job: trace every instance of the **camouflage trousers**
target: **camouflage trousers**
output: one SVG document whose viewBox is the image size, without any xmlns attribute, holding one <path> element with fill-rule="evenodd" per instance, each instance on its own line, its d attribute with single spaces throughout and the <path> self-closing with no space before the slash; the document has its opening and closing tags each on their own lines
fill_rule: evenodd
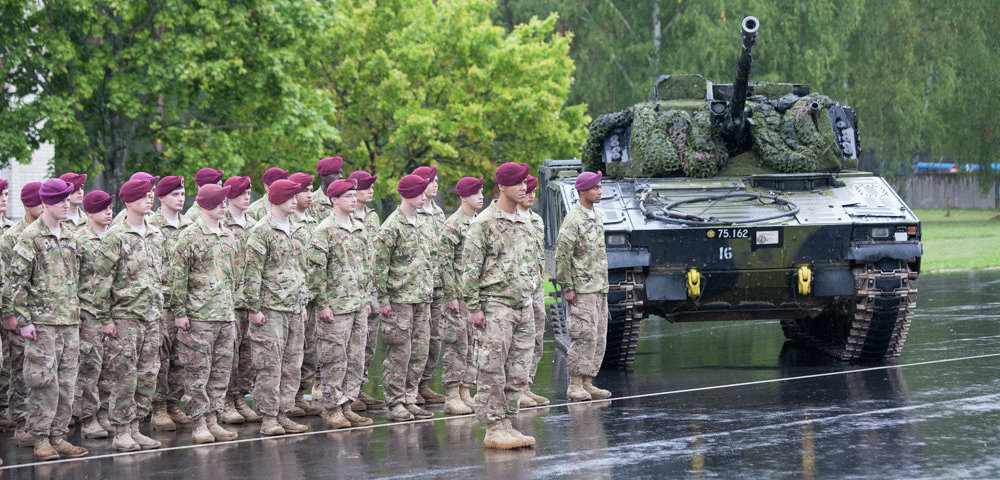
<svg viewBox="0 0 1000 480">
<path fill-rule="evenodd" d="M 251 351 L 253 368 L 255 375 L 252 391 L 252 396 L 258 411 L 264 415 L 275 416 L 292 408 L 294 404 L 294 398 L 300 383 L 301 368 L 303 355 L 304 323 L 301 312 L 296 313 L 284 312 L 262 309 L 265 320 L 264 325 L 249 324 L 248 333 L 252 343 Z"/>
<path fill-rule="evenodd" d="M 475 387 L 476 370 L 471 359 L 474 345 L 474 328 L 468 321 L 469 314 L 466 304 L 459 299 L 459 312 L 454 312 L 446 307 L 443 314 L 444 322 L 442 367 L 442 383 L 444 387 L 464 386 L 470 388 Z"/>
<path fill-rule="evenodd" d="M 443 291 L 441 287 L 437 287 L 433 291 L 432 301 L 430 305 L 429 338 L 429 343 L 427 360 L 421 378 L 421 382 L 428 382 L 432 377 L 441 355 L 442 351 L 443 316 L 444 304 Z"/>
<path fill-rule="evenodd" d="M 3 341 L 4 347 L 9 347 L 9 352 L 4 352 L 9 375 L 8 402 L 11 417 L 19 424 L 23 425 L 26 419 L 26 404 L 27 388 L 24 382 L 23 372 L 24 358 L 24 344 L 26 340 L 19 333 L 3 330 Z"/>
<path fill-rule="evenodd" d="M 519 406 L 520 392 L 528 386 L 529 372 L 533 359 L 533 350 L 535 334 L 533 313 L 529 298 L 520 306 L 511 307 L 495 299 L 484 297 L 482 305 L 486 323 L 485 327 L 476 329 L 475 363 L 477 370 L 476 418 L 482 423 L 487 425 L 506 418 L 516 416 Z"/>
<path fill-rule="evenodd" d="M 536 373 L 544 351 L 544 336 L 546 324 L 546 312 L 544 302 L 544 289 L 540 284 L 532 296 L 532 307 L 535 329 L 535 337 L 533 361 L 531 367 L 529 377 L 529 385 L 533 384 Z"/>
<path fill-rule="evenodd" d="M 183 365 L 179 362 L 176 341 L 178 330 L 172 317 L 166 316 L 161 320 L 160 329 L 161 338 L 158 352 L 159 358 L 159 369 L 153 398 L 153 402 L 168 402 L 176 405 L 180 400 L 185 388 L 184 369 Z"/>
<path fill-rule="evenodd" d="M 384 396 L 389 408 L 399 404 L 415 404 L 418 386 L 425 367 L 429 343 L 430 303 L 403 304 L 391 303 L 392 312 L 391 316 L 382 318 L 382 333 L 383 341 L 386 345 L 386 353 L 382 368 Z"/>
<path fill-rule="evenodd" d="M 252 343 L 247 333 L 249 325 L 248 317 L 250 313 L 244 309 L 235 309 L 235 328 L 236 337 L 235 341 L 236 349 L 233 356 L 233 362 L 228 391 L 232 395 L 245 395 L 250 393 L 254 377 L 251 348 Z"/>
<path fill-rule="evenodd" d="M 115 319 L 117 337 L 104 336 L 105 370 L 102 374 L 109 386 L 109 420 L 112 425 L 129 425 L 133 420 L 145 418 L 150 412 L 159 368 L 160 324 L 158 320 L 147 321 L 140 319 Z"/>
<path fill-rule="evenodd" d="M 206 413 L 222 411 L 230 379 L 236 342 L 236 328 L 234 322 L 214 322 L 192 321 L 188 330 L 177 330 L 177 354 L 179 362 L 183 366 L 186 382 L 184 398 L 186 413 L 194 419 L 199 418 Z"/>
<path fill-rule="evenodd" d="M 301 375 L 298 393 L 303 393 L 311 388 L 317 375 L 318 362 L 317 337 L 317 311 L 315 307 L 310 306 L 306 308 L 307 316 L 304 325 L 304 334 L 303 357 L 300 376 Z"/>
<path fill-rule="evenodd" d="M 0 344 L 0 410 L 7 407 L 9 401 L 10 387 L 10 360 L 11 356 L 10 345 L 10 341 L 5 330 L 0 335 L 2 339 L 2 344 Z"/>
<path fill-rule="evenodd" d="M 603 361 L 607 339 L 608 310 L 607 295 L 603 293 L 576 294 L 576 305 L 568 304 L 568 312 L 567 325 L 571 339 L 570 347 L 567 353 L 567 370 L 570 375 L 580 375 L 593 377 L 597 375 Z"/>
<path fill-rule="evenodd" d="M 73 406 L 73 415 L 79 418 L 86 418 L 94 416 L 107 398 L 106 385 L 102 385 L 100 381 L 105 359 L 104 346 L 104 334 L 101 329 L 102 325 L 98 319 L 85 311 L 80 311 L 81 323 L 79 337 L 79 366 Z"/>
<path fill-rule="evenodd" d="M 25 426 L 26 432 L 36 436 L 66 436 L 72 415 L 74 391 L 77 379 L 79 352 L 79 327 L 75 325 L 66 326 L 44 325 L 35 324 L 37 339 L 24 341 L 24 352 L 23 376 L 28 391 L 26 400 L 27 410 Z"/>
<path fill-rule="evenodd" d="M 370 313 L 367 319 L 368 325 L 367 338 L 365 346 L 365 356 L 363 368 L 363 378 L 362 385 L 367 384 L 369 379 L 369 371 L 374 359 L 374 356 L 377 345 L 378 334 L 380 330 L 381 320 L 381 315 L 377 308 L 373 308 L 372 313 Z M 373 296 L 372 304 L 379 305 Z"/>
<path fill-rule="evenodd" d="M 333 315 L 333 322 L 318 320 L 316 327 L 320 383 L 323 395 L 323 408 L 331 410 L 343 404 L 357 400 L 361 388 L 366 341 L 368 336 L 367 328 L 368 320 L 364 309 L 356 312 Z"/>
</svg>

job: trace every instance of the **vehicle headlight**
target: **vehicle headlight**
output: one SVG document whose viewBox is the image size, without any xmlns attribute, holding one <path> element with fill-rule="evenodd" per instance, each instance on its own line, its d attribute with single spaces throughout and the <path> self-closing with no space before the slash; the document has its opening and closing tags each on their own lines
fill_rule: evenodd
<svg viewBox="0 0 1000 480">
<path fill-rule="evenodd" d="M 626 245 L 627 241 L 627 235 L 620 233 L 613 234 L 606 234 L 606 244 L 610 246 L 622 246 Z"/>
<path fill-rule="evenodd" d="M 890 234 L 890 229 L 887 227 L 876 227 L 871 229 L 871 234 L 872 238 L 879 239 L 889 238 Z"/>
</svg>

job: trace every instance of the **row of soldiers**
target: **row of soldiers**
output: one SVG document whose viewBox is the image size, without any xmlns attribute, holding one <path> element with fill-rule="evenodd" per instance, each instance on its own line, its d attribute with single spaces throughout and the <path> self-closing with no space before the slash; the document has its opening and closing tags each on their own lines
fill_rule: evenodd
<svg viewBox="0 0 1000 480">
<path fill-rule="evenodd" d="M 545 321 L 542 292 L 543 220 L 531 210 L 537 185 L 526 164 L 506 163 L 495 170 L 498 197 L 483 213 L 483 180 L 465 176 L 455 184 L 461 207 L 448 219 L 436 202 L 438 179 L 436 167 L 419 167 L 396 184 L 402 203 L 383 223 L 370 205 L 377 176 L 359 170 L 343 179 L 343 160 L 332 156 L 316 164 L 322 187 L 313 192 L 314 175 L 269 168 L 262 177 L 266 196 L 250 204 L 251 178 L 234 176 L 222 182 L 224 172 L 206 167 L 196 173 L 196 203 L 182 215 L 186 194 L 182 177 L 135 173 L 117 192 L 126 208 L 113 220 L 110 194 L 99 190 L 83 193 L 86 175 L 71 173 L 25 186 L 20 194 L 26 217 L 14 224 L 4 218 L 0 243 L 4 364 L 6 396 L 16 441 L 43 460 L 87 455 L 89 451 L 66 440 L 74 416 L 85 438 L 113 437 L 111 446 L 121 451 L 159 448 L 161 443 L 140 432 L 140 421 L 150 414 L 153 429 L 171 430 L 190 423 L 195 444 L 238 438 L 219 423 L 261 422 L 262 436 L 307 431 L 290 417 L 321 413 L 329 429 L 369 425 L 373 420 L 355 411 L 385 408 L 390 422 L 432 417 L 421 405 L 444 402 L 445 414 L 475 414 L 488 427 L 484 445 L 495 449 L 531 446 L 536 441 L 510 424 L 519 407 L 549 404 L 549 400 L 530 391 L 541 356 Z M 591 385 L 603 357 L 607 312 L 603 221 L 592 205 L 600 200 L 600 174 L 585 172 L 577 179 L 579 201 L 563 222 L 557 246 L 557 280 L 566 291 L 572 345 L 568 354 L 569 400 L 607 398 L 611 393 Z M 382 366 L 384 402 L 364 392 L 379 330 L 387 350 Z M 428 385 L 440 357 L 445 397 Z M 0 212 L 6 207 L 7 183 L 0 179 Z M 310 389 L 318 408 L 303 396 Z M 152 213 L 155 196 L 161 207 Z"/>
</svg>

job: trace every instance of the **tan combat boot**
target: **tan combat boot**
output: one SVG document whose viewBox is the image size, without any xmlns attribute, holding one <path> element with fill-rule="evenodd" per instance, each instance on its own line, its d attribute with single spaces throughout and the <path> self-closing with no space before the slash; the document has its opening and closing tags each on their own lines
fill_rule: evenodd
<svg viewBox="0 0 1000 480">
<path fill-rule="evenodd" d="M 578 375 L 570 375 L 570 383 L 567 389 L 566 397 L 568 401 L 574 402 L 579 401 L 585 401 L 592 400 L 591 395 L 583 388 L 583 377 Z"/>
<path fill-rule="evenodd" d="M 520 447 L 529 447 L 534 446 L 536 442 L 534 437 L 523 434 L 513 427 L 512 422 L 508 417 L 501 421 L 508 434 L 518 442 Z"/>
<path fill-rule="evenodd" d="M 427 419 L 433 417 L 433 413 L 429 412 L 414 404 L 406 404 L 405 406 L 406 410 L 410 413 L 417 419 Z"/>
<path fill-rule="evenodd" d="M 224 402 L 223 410 L 219 418 L 223 423 L 232 424 L 243 424 L 247 420 L 236 410 L 235 403 L 235 398 L 231 395 L 227 395 Z"/>
<path fill-rule="evenodd" d="M 359 400 L 364 403 L 367 408 L 371 410 L 376 409 L 381 409 L 386 407 L 385 402 L 370 395 L 363 391 L 359 395 Z"/>
<path fill-rule="evenodd" d="M 133 439 L 143 450 L 156 449 L 161 448 L 161 442 L 144 435 L 140 432 L 139 425 L 140 424 L 139 420 L 134 420 L 129 424 L 130 433 Z"/>
<path fill-rule="evenodd" d="M 464 415 L 472 413 L 474 411 L 466 405 L 462 400 L 459 386 L 447 387 L 447 398 L 444 409 L 445 413 L 449 415 Z"/>
<path fill-rule="evenodd" d="M 166 411 L 170 418 L 175 424 L 177 426 L 191 426 L 192 421 L 184 412 L 179 409 L 177 404 L 168 402 L 166 405 Z"/>
<path fill-rule="evenodd" d="M 471 388 L 463 386 L 460 389 L 460 394 L 463 402 L 470 408 L 474 410 L 475 408 L 475 401 L 471 393 Z"/>
<path fill-rule="evenodd" d="M 82 421 L 81 434 L 84 438 L 94 439 L 101 438 L 107 438 L 109 432 L 102 427 L 96 416 L 91 416 L 86 418 Z"/>
<path fill-rule="evenodd" d="M 50 443 L 48 436 L 33 436 L 33 452 L 36 459 L 44 461 L 59 459 L 60 455 Z"/>
<path fill-rule="evenodd" d="M 351 428 L 351 423 L 345 416 L 342 409 L 338 407 L 325 412 L 325 423 L 327 428 L 334 429 Z"/>
<path fill-rule="evenodd" d="M 522 392 L 519 397 L 519 408 L 525 408 L 534 407 L 538 405 L 532 398 L 526 395 Z"/>
<path fill-rule="evenodd" d="M 216 413 L 213 412 L 205 415 L 208 430 L 217 441 L 231 441 L 237 439 L 238 435 L 237 433 L 226 429 L 219 425 Z"/>
<path fill-rule="evenodd" d="M 279 423 L 276 416 L 269 415 L 265 415 L 264 414 L 260 431 L 260 434 L 266 436 L 283 435 L 287 433 Z"/>
<path fill-rule="evenodd" d="M 167 407 L 165 402 L 154 402 L 152 406 L 152 410 L 151 425 L 153 430 L 166 431 L 175 431 L 177 427 L 176 425 L 167 412 Z"/>
<path fill-rule="evenodd" d="M 2 407 L 0 407 L 0 431 L 14 431 L 16 427 L 16 423 L 2 410 Z"/>
<path fill-rule="evenodd" d="M 425 381 L 418 384 L 418 395 L 423 398 L 426 404 L 431 404 L 444 403 L 446 399 L 445 396 L 434 391 L 430 387 L 427 381 Z"/>
<path fill-rule="evenodd" d="M 24 425 L 17 425 L 14 435 L 15 442 L 18 447 L 27 448 L 34 447 L 34 436 L 26 432 Z"/>
<path fill-rule="evenodd" d="M 234 399 L 234 404 L 237 412 L 244 417 L 245 421 L 251 423 L 262 422 L 262 417 L 251 408 L 247 404 L 243 395 L 237 395 Z"/>
<path fill-rule="evenodd" d="M 360 399 L 358 399 L 351 403 L 351 409 L 354 411 L 366 411 L 368 408 L 366 404 L 359 398 Z"/>
<path fill-rule="evenodd" d="M 486 448 L 500 449 L 507 450 L 518 448 L 521 446 L 519 440 L 511 436 L 511 435 L 504 426 L 502 421 L 497 421 L 487 426 L 487 431 L 483 443 Z"/>
<path fill-rule="evenodd" d="M 389 408 L 389 409 L 386 415 L 388 420 L 393 422 L 397 422 L 408 421 L 414 420 L 414 416 L 406 409 L 405 405 L 401 404 L 397 404 Z"/>
<path fill-rule="evenodd" d="M 341 408 L 344 416 L 350 423 L 352 427 L 368 426 L 374 423 L 372 419 L 367 417 L 356 414 L 348 404 L 344 404 Z"/>
<path fill-rule="evenodd" d="M 587 376 L 583 376 L 583 387 L 590 395 L 592 399 L 597 400 L 606 399 L 611 397 L 611 392 L 607 390 L 599 388 L 593 385 L 592 384 L 592 377 Z"/>
<path fill-rule="evenodd" d="M 526 396 L 530 398 L 535 401 L 538 406 L 543 406 L 550 404 L 550 400 L 542 396 L 536 394 L 530 390 L 530 386 L 522 391 L 522 399 Z"/>
<path fill-rule="evenodd" d="M 127 452 L 140 450 L 140 445 L 133 439 L 129 425 L 115 425 L 113 428 L 115 434 L 112 443 L 112 447 L 119 451 Z"/>
<path fill-rule="evenodd" d="M 112 434 L 114 431 L 108 419 L 108 411 L 102 407 L 98 411 L 96 416 L 97 420 L 100 425 L 108 434 Z"/>
<path fill-rule="evenodd" d="M 212 433 L 208 430 L 206 416 L 203 415 L 194 420 L 192 431 L 192 440 L 194 444 L 203 444 L 216 442 L 216 440 Z"/>
<path fill-rule="evenodd" d="M 89 451 L 85 448 L 73 445 L 63 437 L 54 437 L 50 437 L 50 444 L 55 450 L 61 458 L 77 458 L 85 456 L 89 454 Z"/>
<path fill-rule="evenodd" d="M 300 424 L 293 421 L 284 414 L 280 414 L 278 417 L 278 422 L 285 431 L 287 433 L 300 433 L 308 431 L 309 427 L 306 425 Z"/>
<path fill-rule="evenodd" d="M 301 392 L 296 395 L 294 404 L 295 408 L 299 409 L 304 413 L 301 415 L 294 415 L 297 416 L 317 416 L 322 413 L 322 409 L 315 407 L 312 403 L 305 399 Z"/>
</svg>

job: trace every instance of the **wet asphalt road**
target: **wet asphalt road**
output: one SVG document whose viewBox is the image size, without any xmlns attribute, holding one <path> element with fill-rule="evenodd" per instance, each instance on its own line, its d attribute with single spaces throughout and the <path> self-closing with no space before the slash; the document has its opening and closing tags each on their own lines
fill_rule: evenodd
<svg viewBox="0 0 1000 480">
<path fill-rule="evenodd" d="M 536 449 L 487 453 L 480 444 L 485 430 L 469 417 L 445 419 L 441 413 L 430 421 L 385 426 L 384 411 L 373 412 L 375 427 L 260 440 L 254 427 L 241 427 L 238 442 L 189 448 L 189 431 L 153 434 L 171 449 L 130 455 L 114 455 L 109 441 L 85 440 L 91 458 L 33 466 L 30 449 L 16 448 L 8 437 L 0 440 L 4 478 L 109 478 L 278 478 L 327 477 L 350 478 L 400 476 L 434 478 L 657 478 L 672 477 L 715 478 L 1000 477 L 1000 271 L 920 276 L 917 314 L 903 355 L 892 363 L 844 365 L 785 342 L 777 321 L 726 323 L 670 324 L 656 319 L 644 322 L 638 360 L 632 373 L 604 372 L 595 382 L 612 390 L 614 400 L 565 406 L 563 395 L 566 383 L 563 358 L 548 340 L 536 390 L 554 400 L 555 406 L 523 410 L 516 424 L 539 441 Z M 323 428 L 319 417 L 310 417 L 312 427 Z"/>
</svg>

